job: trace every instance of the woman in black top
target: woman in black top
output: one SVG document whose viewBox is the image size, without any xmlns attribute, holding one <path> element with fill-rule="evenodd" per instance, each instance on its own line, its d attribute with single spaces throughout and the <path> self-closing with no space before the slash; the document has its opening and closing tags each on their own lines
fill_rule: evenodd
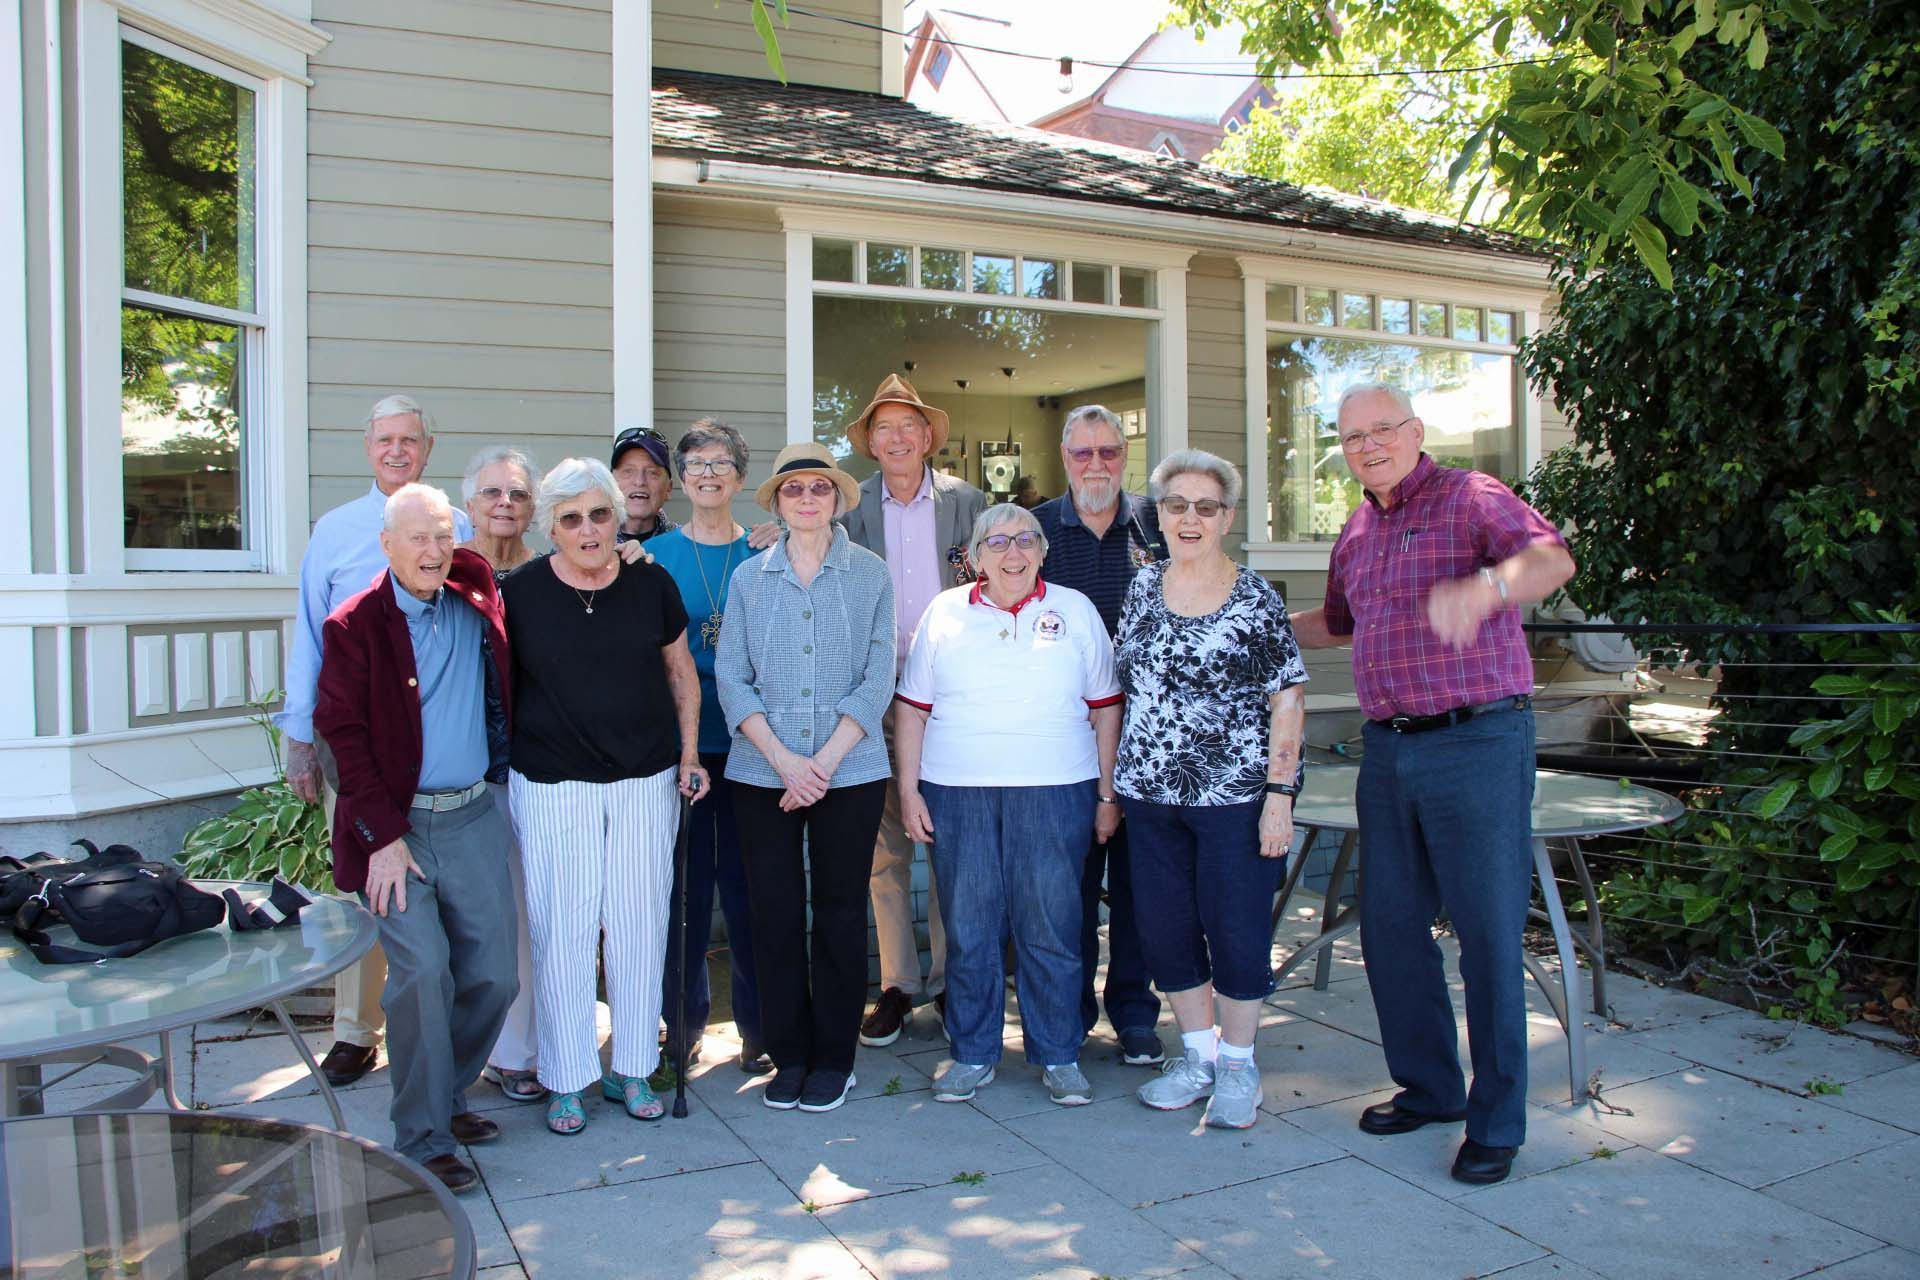
<svg viewBox="0 0 1920 1280">
<path fill-rule="evenodd" d="M 659 1063 L 657 1037 L 679 793 L 698 800 L 710 786 L 697 757 L 699 686 L 684 634 L 687 620 L 674 580 L 656 564 L 621 564 L 614 538 L 621 498 L 610 472 L 598 461 L 575 458 L 560 462 L 541 482 L 534 521 L 554 542 L 555 552 L 509 574 L 503 589 L 514 661 L 514 734 L 509 782 L 512 811 L 524 859 L 536 989 L 540 1082 L 553 1092 L 546 1119 L 553 1132 L 573 1135 L 585 1126 L 580 1093 L 599 1078 L 602 1093 L 638 1119 L 657 1119 L 664 1109 L 645 1081 Z M 603 937 L 606 986 L 613 1024 L 613 1069 L 600 1072 L 595 1025 L 595 946 Z"/>
</svg>

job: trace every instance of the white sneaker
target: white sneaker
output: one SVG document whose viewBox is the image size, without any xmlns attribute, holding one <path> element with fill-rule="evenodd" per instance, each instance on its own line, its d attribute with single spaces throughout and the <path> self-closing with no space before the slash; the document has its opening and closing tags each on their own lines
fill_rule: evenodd
<svg viewBox="0 0 1920 1280">
<path fill-rule="evenodd" d="M 1255 1123 L 1263 1096 L 1261 1077 L 1257 1068 L 1251 1061 L 1231 1059 L 1223 1055 L 1217 1060 L 1213 1091 L 1204 1115 L 1204 1123 L 1211 1126 L 1236 1129 L 1250 1128 Z"/>
<path fill-rule="evenodd" d="M 995 1076 L 994 1064 L 977 1065 L 952 1062 L 935 1080 L 932 1091 L 934 1099 L 939 1102 L 959 1103 L 972 1099 L 979 1088 L 991 1084 Z"/>
<path fill-rule="evenodd" d="M 1058 1105 L 1069 1106 L 1086 1105 L 1092 1101 L 1091 1085 L 1077 1063 L 1045 1068 L 1043 1079 L 1052 1102 Z"/>
<path fill-rule="evenodd" d="M 1187 1107 L 1202 1098 L 1211 1095 L 1215 1086 L 1215 1064 L 1203 1061 L 1189 1048 L 1182 1057 L 1168 1061 L 1159 1076 L 1138 1088 L 1137 1096 L 1144 1105 L 1160 1110 L 1175 1110 Z"/>
</svg>

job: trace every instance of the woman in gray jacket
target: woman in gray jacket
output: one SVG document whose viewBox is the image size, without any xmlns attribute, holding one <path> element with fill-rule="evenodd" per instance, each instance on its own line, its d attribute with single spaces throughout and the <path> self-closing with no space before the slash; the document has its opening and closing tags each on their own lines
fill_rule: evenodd
<svg viewBox="0 0 1920 1280">
<path fill-rule="evenodd" d="M 823 446 L 802 442 L 783 449 L 755 497 L 785 523 L 780 541 L 733 572 L 716 651 L 716 687 L 733 741 L 728 763 L 752 916 L 765 1048 L 777 1069 L 762 1099 L 769 1108 L 828 1111 L 840 1106 L 855 1083 L 852 1067 L 867 983 L 865 897 L 890 765 L 880 727 L 896 674 L 892 581 L 884 559 L 851 543 L 834 518 L 859 499 L 857 487 Z M 806 928 L 809 888 L 813 920 L 811 947 Z M 812 880 L 803 875 L 803 841 Z"/>
</svg>

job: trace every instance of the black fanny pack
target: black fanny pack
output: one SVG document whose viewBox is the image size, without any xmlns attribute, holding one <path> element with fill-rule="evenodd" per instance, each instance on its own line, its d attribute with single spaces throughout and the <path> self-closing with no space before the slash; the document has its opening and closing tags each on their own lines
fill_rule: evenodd
<svg viewBox="0 0 1920 1280">
<path fill-rule="evenodd" d="M 302 891 L 277 878 L 266 904 L 246 904 L 231 889 L 219 896 L 195 886 L 174 862 L 149 860 L 127 845 L 113 845 L 102 851 L 85 840 L 75 842 L 87 851 L 86 858 L 63 862 L 41 853 L 26 859 L 0 858 L 0 915 L 10 919 L 13 934 L 45 964 L 91 963 L 134 955 L 170 938 L 209 929 L 229 920 L 236 931 L 280 927 L 293 922 L 309 900 Z M 63 922 L 92 950 L 54 943 L 44 927 Z"/>
</svg>

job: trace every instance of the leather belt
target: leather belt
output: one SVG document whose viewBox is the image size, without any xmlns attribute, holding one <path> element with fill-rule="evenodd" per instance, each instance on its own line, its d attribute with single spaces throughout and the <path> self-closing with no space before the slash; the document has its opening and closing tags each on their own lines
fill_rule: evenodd
<svg viewBox="0 0 1920 1280">
<path fill-rule="evenodd" d="M 1479 715 L 1509 710 L 1530 708 L 1532 695 L 1516 695 L 1456 708 L 1429 716 L 1396 715 L 1388 719 L 1372 722 L 1398 734 L 1417 734 L 1452 727 L 1466 722 Z"/>
<path fill-rule="evenodd" d="M 415 793 L 410 808 L 440 812 L 451 811 L 463 807 L 485 793 L 488 785 L 484 779 L 464 790 Z"/>
</svg>

